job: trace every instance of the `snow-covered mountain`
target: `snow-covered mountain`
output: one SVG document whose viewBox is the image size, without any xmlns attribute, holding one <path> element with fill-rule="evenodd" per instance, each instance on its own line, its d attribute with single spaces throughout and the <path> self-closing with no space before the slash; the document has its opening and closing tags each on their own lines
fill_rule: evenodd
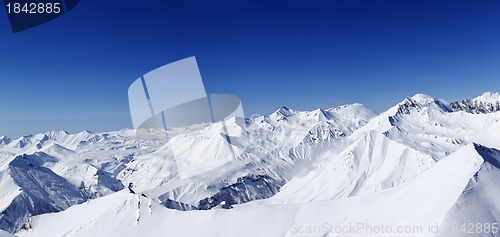
<svg viewBox="0 0 500 237">
<path fill-rule="evenodd" d="M 383 192 L 378 192 L 354 198 L 348 198 L 319 202 L 304 203 L 300 205 L 273 205 L 243 206 L 228 210 L 193 211 L 183 212 L 167 209 L 149 198 L 138 194 L 133 194 L 126 190 L 70 208 L 64 212 L 40 216 L 29 223 L 30 229 L 19 233 L 22 236 L 112 236 L 262 236 L 335 236 L 334 226 L 347 226 L 351 223 L 362 223 L 368 226 L 392 225 L 397 226 L 427 226 L 442 222 L 443 217 L 451 208 L 466 186 L 468 181 L 481 166 L 481 157 L 472 144 L 468 145 L 435 165 L 407 183 Z M 313 230 L 309 233 L 299 228 L 308 226 L 320 226 L 319 230 Z M 361 231 L 353 236 L 374 236 Z M 51 228 L 51 224 L 57 224 L 61 228 Z M 428 197 L 436 192 L 440 195 Z"/>
<path fill-rule="evenodd" d="M 470 113 L 481 114 L 489 113 L 493 112 L 500 111 L 500 93 L 495 93 L 487 92 L 482 95 L 471 100 L 467 99 L 459 102 L 454 102 L 450 104 L 451 108 L 456 111 L 460 110 L 465 111 Z"/>
<path fill-rule="evenodd" d="M 465 223 L 498 223 L 500 216 L 500 187 L 495 183 L 500 177 L 500 94 L 486 93 L 474 99 L 450 103 L 421 93 L 406 99 L 378 115 L 358 103 L 324 110 L 297 111 L 284 107 L 269 115 L 246 119 L 232 118 L 222 123 L 202 124 L 162 131 L 158 139 L 142 140 L 136 138 L 134 130 L 99 133 L 83 132 L 71 135 L 62 130 L 22 137 L 14 140 L 0 137 L 0 229 L 21 236 L 331 236 L 345 235 L 358 236 L 363 232 L 336 232 L 334 228 L 362 223 L 369 226 L 421 226 L 433 230 L 411 236 L 429 236 L 436 226 L 440 236 L 463 236 L 455 227 Z M 490 228 L 486 236 L 500 236 Z M 403 237 L 411 233 L 397 233 Z"/>
<path fill-rule="evenodd" d="M 6 145 L 11 142 L 10 138 L 9 138 L 5 136 L 0 136 L 0 146 Z"/>
</svg>

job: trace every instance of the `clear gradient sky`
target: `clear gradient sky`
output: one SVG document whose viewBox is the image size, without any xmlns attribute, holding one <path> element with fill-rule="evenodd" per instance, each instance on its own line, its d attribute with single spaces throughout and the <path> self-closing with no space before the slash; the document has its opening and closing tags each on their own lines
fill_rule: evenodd
<svg viewBox="0 0 500 237">
<path fill-rule="evenodd" d="M 139 1 L 123 0 L 115 1 L 81 0 L 77 6 L 67 14 L 49 23 L 15 34 L 11 33 L 5 10 L 0 11 L 0 133 L 12 137 L 58 129 L 76 132 L 86 129 L 93 131 L 110 131 L 132 126 L 128 106 L 127 91 L 130 84 L 140 76 L 162 65 L 195 55 L 208 93 L 231 93 L 241 97 L 246 114 L 268 114 L 282 106 L 303 110 L 331 107 L 354 102 L 362 103 L 377 112 L 381 112 L 408 96 L 418 93 L 424 93 L 449 100 L 475 97 L 486 91 L 500 91 L 500 0 L 436 1 L 419 0 L 315 1 L 224 0 L 208 1 L 175 0 Z"/>
</svg>

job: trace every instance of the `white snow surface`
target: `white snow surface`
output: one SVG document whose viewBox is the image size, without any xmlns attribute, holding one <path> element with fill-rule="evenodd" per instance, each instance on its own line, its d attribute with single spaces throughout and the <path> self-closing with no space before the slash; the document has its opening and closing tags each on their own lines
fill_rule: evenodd
<svg viewBox="0 0 500 237">
<path fill-rule="evenodd" d="M 2 230 L 0 230 L 0 237 L 14 237 L 16 236 L 9 233 Z"/>
<path fill-rule="evenodd" d="M 479 96 L 473 99 L 474 101 L 478 101 L 486 103 L 496 103 L 500 102 L 500 93 L 497 92 L 497 93 L 486 92 Z"/>
<path fill-rule="evenodd" d="M 223 210 L 180 212 L 164 208 L 150 199 L 125 191 L 72 207 L 61 213 L 43 215 L 34 219 L 31 223 L 33 231 L 19 232 L 20 236 L 162 236 L 300 236 L 300 233 L 294 233 L 294 224 L 305 226 L 321 226 L 326 223 L 336 226 L 348 225 L 352 223 L 363 223 L 375 226 L 379 225 L 392 226 L 426 226 L 430 223 L 439 223 L 456 201 L 483 161 L 472 145 L 468 145 L 448 157 L 444 158 L 431 168 L 405 184 L 385 191 L 353 198 L 307 203 L 300 205 L 273 205 L 245 206 L 229 210 Z M 320 231 L 312 236 L 324 236 L 329 232 Z M 428 193 L 440 193 L 436 196 L 430 199 Z M 51 227 L 57 223 L 59 228 Z"/>
</svg>

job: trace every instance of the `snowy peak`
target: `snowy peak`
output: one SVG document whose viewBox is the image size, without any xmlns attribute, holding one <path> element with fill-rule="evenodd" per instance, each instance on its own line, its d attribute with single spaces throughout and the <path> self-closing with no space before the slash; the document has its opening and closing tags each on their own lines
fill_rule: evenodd
<svg viewBox="0 0 500 237">
<path fill-rule="evenodd" d="M 356 103 L 354 104 L 349 104 L 331 108 L 324 110 L 320 108 L 310 111 L 299 111 L 290 109 L 286 107 L 281 108 L 275 112 L 268 116 L 264 116 L 265 120 L 274 125 L 275 122 L 281 122 L 285 121 L 292 124 L 299 123 L 314 125 L 323 121 L 331 121 L 343 128 L 345 128 L 349 131 L 352 131 L 367 123 L 371 119 L 375 117 L 375 113 L 364 106 Z M 276 124 L 281 126 L 282 123 Z"/>
<path fill-rule="evenodd" d="M 319 120 L 317 121 L 328 120 L 332 118 L 332 117 L 329 113 L 321 109 L 317 109 L 310 112 L 306 112 L 306 116 L 313 116 L 317 118 Z"/>
<path fill-rule="evenodd" d="M 472 100 L 477 101 L 479 101 L 485 103 L 496 103 L 500 102 L 500 93 L 485 92 L 480 96 L 477 97 Z"/>
<path fill-rule="evenodd" d="M 279 116 L 288 117 L 289 117 L 296 113 L 296 111 L 290 109 L 284 106 L 282 107 L 273 113 L 274 114 Z"/>
<path fill-rule="evenodd" d="M 495 93 L 487 92 L 471 100 L 467 99 L 459 102 L 454 102 L 450 103 L 450 107 L 455 111 L 463 111 L 468 113 L 477 114 L 485 114 L 500 111 L 500 93 Z"/>
<path fill-rule="evenodd" d="M 325 110 L 330 114 L 334 114 L 344 118 L 358 121 L 362 120 L 362 121 L 366 122 L 378 115 L 363 105 L 358 103 L 353 103 L 355 104 L 349 104 L 336 107 Z"/>
<path fill-rule="evenodd" d="M 29 153 L 35 152 L 53 144 L 57 144 L 63 147 L 71 150 L 77 148 L 77 146 L 90 142 L 96 142 L 106 136 L 106 134 L 95 134 L 85 131 L 79 133 L 71 134 L 63 130 L 56 130 L 50 132 L 32 135 L 23 136 L 17 139 L 11 141 L 8 137 L 4 142 L 8 141 L 8 143 L 2 143 L 9 147 L 15 149 L 21 149 Z M 0 144 L 2 144 L 1 140 Z"/>
<path fill-rule="evenodd" d="M 0 136 L 0 145 L 6 145 L 10 143 L 11 141 L 11 139 L 5 136 Z"/>
<path fill-rule="evenodd" d="M 450 110 L 448 107 L 448 102 L 444 100 L 424 94 L 417 94 L 409 98 L 407 96 L 407 100 L 409 99 L 413 101 L 413 102 L 422 106 L 433 106 L 435 105 L 445 111 L 450 112 Z"/>
<path fill-rule="evenodd" d="M 399 114 L 410 114 L 412 109 L 413 111 L 414 109 L 419 111 L 423 106 L 422 104 L 421 104 L 416 100 L 411 97 L 406 97 L 403 101 L 399 103 L 396 107 L 397 110 L 396 115 Z"/>
<path fill-rule="evenodd" d="M 330 112 L 334 111 L 339 113 L 343 111 L 355 111 L 359 112 L 359 111 L 363 112 L 364 111 L 374 113 L 369 109 L 367 108 L 363 105 L 358 103 L 354 103 L 352 104 L 348 104 L 340 106 L 333 107 L 329 109 L 325 110 L 329 112 Z"/>
<path fill-rule="evenodd" d="M 439 110 L 443 112 L 450 112 L 453 110 L 449 107 L 449 103 L 441 99 L 433 97 L 428 95 L 422 94 L 417 94 L 411 97 L 406 97 L 403 101 L 399 103 L 394 107 L 390 109 L 386 112 L 392 115 L 403 114 L 410 114 L 412 110 L 421 111 L 425 108 L 431 108 Z"/>
<path fill-rule="evenodd" d="M 44 134 L 50 139 L 57 140 L 57 139 L 61 139 L 70 134 L 66 131 L 61 129 L 59 130 L 55 130 Z"/>
<path fill-rule="evenodd" d="M 474 146 L 477 152 L 481 155 L 485 162 L 490 164 L 498 169 L 500 169 L 500 151 L 492 148 L 490 148 L 474 143 Z"/>
<path fill-rule="evenodd" d="M 424 94 L 419 93 L 411 97 L 412 100 L 418 102 L 420 104 L 427 104 L 434 103 L 435 99 L 434 97 Z"/>
</svg>

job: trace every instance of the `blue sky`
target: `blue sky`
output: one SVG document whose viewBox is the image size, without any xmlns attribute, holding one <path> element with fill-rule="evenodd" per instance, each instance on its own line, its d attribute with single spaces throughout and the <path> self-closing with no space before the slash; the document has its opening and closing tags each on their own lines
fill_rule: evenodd
<svg viewBox="0 0 500 237">
<path fill-rule="evenodd" d="M 83 0 L 72 11 L 56 20 L 32 29 L 14 34 L 10 32 L 5 11 L 0 10 L 0 133 L 13 137 L 57 129 L 77 132 L 85 129 L 93 131 L 110 131 L 132 126 L 128 108 L 127 90 L 129 85 L 141 75 L 165 64 L 195 55 L 208 93 L 231 93 L 241 97 L 246 114 L 268 114 L 282 106 L 303 110 L 331 107 L 348 103 L 359 102 L 379 113 L 408 96 L 418 93 L 424 93 L 450 100 L 475 97 L 485 91 L 500 91 L 500 2 L 495 0 L 461 1 L 392 0 L 300 1 L 229 0 L 211 1 L 129 1 L 107 1 Z"/>
</svg>

